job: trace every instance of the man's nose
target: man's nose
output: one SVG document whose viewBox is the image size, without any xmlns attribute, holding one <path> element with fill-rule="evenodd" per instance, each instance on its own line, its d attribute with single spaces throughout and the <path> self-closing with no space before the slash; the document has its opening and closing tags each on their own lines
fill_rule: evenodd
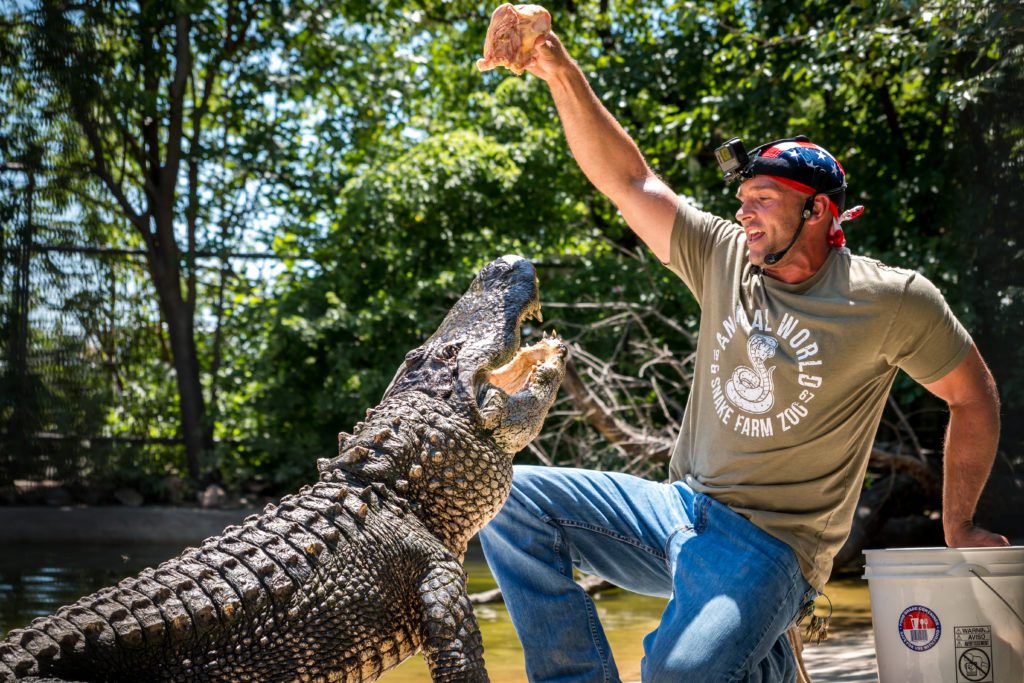
<svg viewBox="0 0 1024 683">
<path fill-rule="evenodd" d="M 752 214 L 746 207 L 745 203 L 741 203 L 737 209 L 735 214 L 736 220 L 742 224 L 746 220 L 750 218 Z"/>
</svg>

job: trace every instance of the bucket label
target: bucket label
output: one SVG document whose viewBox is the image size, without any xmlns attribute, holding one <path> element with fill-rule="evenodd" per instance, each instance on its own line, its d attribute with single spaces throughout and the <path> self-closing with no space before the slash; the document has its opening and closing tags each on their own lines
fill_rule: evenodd
<svg viewBox="0 0 1024 683">
<path fill-rule="evenodd" d="M 954 631 L 957 683 L 990 683 L 994 680 L 992 668 L 992 640 L 991 625 L 981 626 L 955 626 Z"/>
<path fill-rule="evenodd" d="M 898 626 L 901 639 L 905 646 L 914 651 L 921 652 L 929 650 L 937 644 L 941 635 L 941 624 L 935 612 L 925 606 L 913 605 L 904 610 L 900 617 Z"/>
</svg>

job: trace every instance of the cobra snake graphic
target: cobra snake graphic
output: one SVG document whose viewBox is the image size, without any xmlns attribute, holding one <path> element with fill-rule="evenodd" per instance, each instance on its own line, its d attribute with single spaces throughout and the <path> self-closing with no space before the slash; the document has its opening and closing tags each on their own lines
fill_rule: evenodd
<svg viewBox="0 0 1024 683">
<path fill-rule="evenodd" d="M 733 404 L 750 413 L 759 414 L 769 411 L 774 402 L 774 387 L 772 377 L 776 366 L 765 367 L 765 361 L 773 357 L 778 346 L 776 338 L 755 334 L 749 337 L 747 344 L 747 352 L 753 367 L 738 366 L 726 384 L 726 395 Z"/>
</svg>

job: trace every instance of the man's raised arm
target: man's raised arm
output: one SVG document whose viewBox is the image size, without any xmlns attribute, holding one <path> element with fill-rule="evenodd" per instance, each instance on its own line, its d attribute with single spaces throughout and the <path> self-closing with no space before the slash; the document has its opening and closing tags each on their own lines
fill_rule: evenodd
<svg viewBox="0 0 1024 683">
<path fill-rule="evenodd" d="M 636 144 L 597 98 L 583 73 L 555 35 L 549 32 L 536 41 L 533 58 L 525 69 L 548 84 L 562 122 L 570 149 L 581 169 L 594 186 L 615 204 L 628 224 L 662 262 L 668 262 L 670 240 L 676 212 L 678 199 L 674 192 L 650 170 Z"/>
</svg>

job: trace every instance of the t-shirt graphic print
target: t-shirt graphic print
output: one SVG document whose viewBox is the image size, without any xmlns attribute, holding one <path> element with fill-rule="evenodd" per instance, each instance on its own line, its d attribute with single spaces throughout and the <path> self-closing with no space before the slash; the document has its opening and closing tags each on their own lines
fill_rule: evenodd
<svg viewBox="0 0 1024 683">
<path fill-rule="evenodd" d="M 740 306 L 720 323 L 715 334 L 715 347 L 711 354 L 712 363 L 707 370 L 708 387 L 714 403 L 716 416 L 737 434 L 754 438 L 767 438 L 790 430 L 809 414 L 810 405 L 823 382 L 819 348 L 811 329 L 800 326 L 800 320 L 785 312 L 778 321 L 773 320 L 767 310 L 757 308 L 750 317 Z M 801 388 L 794 401 L 777 400 L 775 372 L 781 366 L 775 356 L 792 353 L 796 361 L 790 380 Z M 735 351 L 738 345 L 744 355 L 737 361 Z"/>
</svg>

